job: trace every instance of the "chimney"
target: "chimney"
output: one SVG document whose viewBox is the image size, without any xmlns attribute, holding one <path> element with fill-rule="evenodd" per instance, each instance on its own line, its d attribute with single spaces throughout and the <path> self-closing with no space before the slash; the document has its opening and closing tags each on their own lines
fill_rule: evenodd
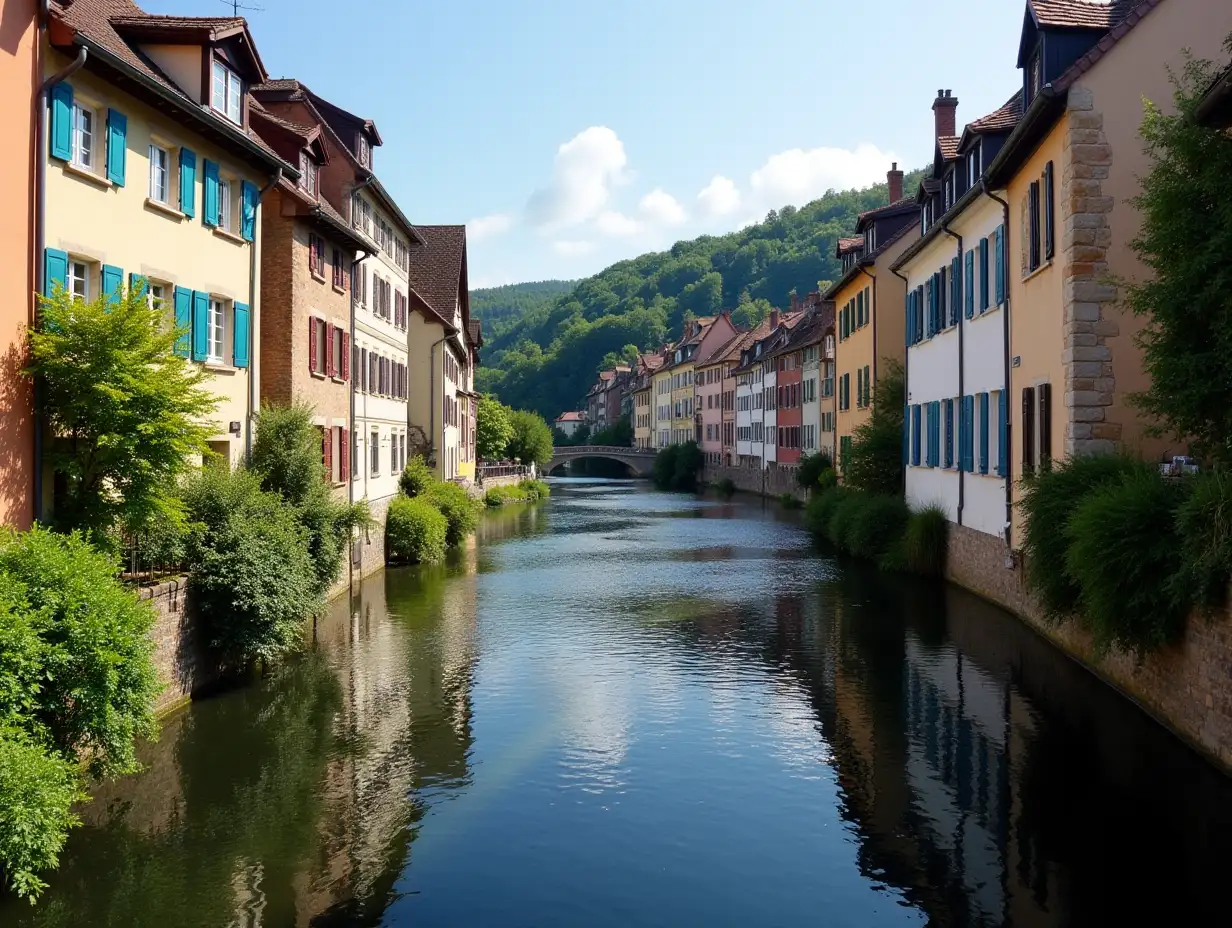
<svg viewBox="0 0 1232 928">
<path fill-rule="evenodd" d="M 797 294 L 793 292 L 790 295 L 790 311 L 793 313 L 797 312 L 799 308 L 799 299 Z"/>
<path fill-rule="evenodd" d="M 956 112 L 958 100 L 952 96 L 950 89 L 938 90 L 938 95 L 932 107 L 935 115 L 935 130 L 937 138 L 946 137 L 952 137 L 956 135 Z"/>
<path fill-rule="evenodd" d="M 777 308 L 771 310 L 769 319 L 770 323 L 770 331 L 772 332 L 778 328 L 779 322 L 779 312 Z"/>
<path fill-rule="evenodd" d="M 904 172 L 897 168 L 897 163 L 895 162 L 889 172 L 887 172 L 887 179 L 889 195 L 889 203 L 894 204 L 903 198 L 903 188 Z"/>
</svg>

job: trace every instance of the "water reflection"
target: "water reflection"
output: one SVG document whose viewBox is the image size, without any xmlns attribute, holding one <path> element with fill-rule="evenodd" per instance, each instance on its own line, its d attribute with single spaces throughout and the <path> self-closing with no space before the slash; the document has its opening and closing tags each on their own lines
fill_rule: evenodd
<svg viewBox="0 0 1232 928">
<path fill-rule="evenodd" d="M 550 504 L 491 512 L 472 544 L 436 569 L 393 571 L 366 584 L 317 623 L 315 650 L 268 680 L 197 704 L 173 720 L 147 755 L 148 772 L 98 793 L 40 907 L 0 906 L 1 924 L 85 926 L 600 925 L 982 925 L 1201 924 L 1226 922 L 1219 881 L 1232 854 L 1232 786 L 1131 705 L 1014 620 L 961 591 L 837 564 L 813 551 L 795 516 L 770 505 L 658 495 L 635 485 L 580 481 L 559 483 Z"/>
</svg>

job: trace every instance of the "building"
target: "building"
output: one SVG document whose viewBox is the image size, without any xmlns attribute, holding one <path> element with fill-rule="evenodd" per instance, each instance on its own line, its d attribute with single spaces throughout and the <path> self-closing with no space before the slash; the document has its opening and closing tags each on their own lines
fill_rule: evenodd
<svg viewBox="0 0 1232 928">
<path fill-rule="evenodd" d="M 261 195 L 282 177 L 294 182 L 300 174 L 252 131 L 250 88 L 268 78 L 243 18 L 149 16 L 126 0 L 80 0 L 50 7 L 43 75 L 65 75 L 49 90 L 45 159 L 45 218 L 40 245 L 38 289 L 46 293 L 59 286 L 86 300 L 131 286 L 142 290 L 188 332 L 175 349 L 210 374 L 208 384 L 218 399 L 210 450 L 235 465 L 250 447 L 258 400 L 261 302 L 259 247 L 262 237 Z M 45 484 L 42 503 L 50 502 Z"/>
<path fill-rule="evenodd" d="M 997 155 L 1022 114 L 1021 92 L 1016 92 L 1001 108 L 967 125 L 959 138 L 942 135 L 935 140 L 933 167 L 920 193 L 922 234 L 890 268 L 907 280 L 907 441 L 906 498 L 913 506 L 941 505 L 950 521 L 1001 538 L 1008 526 L 1007 387 L 1010 366 L 1007 348 L 1007 229 L 1003 212 L 1004 192 L 982 188 L 984 169 Z M 952 99 L 948 91 L 941 91 L 933 108 L 937 111 Z"/>
<path fill-rule="evenodd" d="M 34 229 L 35 199 L 24 192 L 35 190 L 36 163 L 42 161 L 42 153 L 29 144 L 9 144 L 0 155 L 0 169 L 12 194 L 0 215 L 0 239 L 8 244 L 8 269 L 0 286 L 0 434 L 5 438 L 0 444 L 0 524 L 26 529 L 34 519 L 34 421 L 31 383 L 21 374 L 26 362 L 27 330 L 35 320 L 32 294 L 36 291 Z M 38 21 L 39 5 L 32 0 L 6 0 L 0 27 L 0 41 L 5 51 L 0 57 L 0 85 L 6 91 L 0 99 L 0 113 L 8 138 L 29 140 L 35 136 L 35 113 L 46 113 L 45 104 L 34 102 L 42 68 L 37 64 L 41 49 Z"/>
<path fill-rule="evenodd" d="M 894 164 L 888 173 L 889 203 L 858 216 L 855 238 L 838 240 L 837 255 L 842 261 L 844 273 L 822 296 L 836 305 L 836 377 L 837 411 L 835 427 L 837 454 L 836 465 L 840 472 L 844 449 L 851 443 L 853 431 L 870 418 L 879 371 L 886 362 L 902 362 L 905 353 L 904 338 L 905 284 L 890 271 L 890 266 L 919 234 L 919 209 L 914 198 L 903 197 L 903 175 Z M 937 110 L 937 132 L 953 134 L 953 110 Z"/>
<path fill-rule="evenodd" d="M 1166 110 L 1173 106 L 1169 71 L 1182 69 L 1187 51 L 1199 58 L 1224 60 L 1223 42 L 1232 30 L 1232 5 L 1192 0 L 1134 4 L 1047 3 L 1035 0 L 1028 2 L 1018 49 L 1025 108 L 1023 118 L 987 170 L 990 187 L 1007 190 L 1011 371 L 1009 457 L 1013 544 L 1021 537 L 1015 508 L 1021 478 L 1050 458 L 1127 448 L 1149 459 L 1163 459 L 1186 448 L 1148 435 L 1129 398 L 1148 384 L 1136 338 L 1145 322 L 1119 306 L 1115 279 L 1140 279 L 1148 273 L 1129 246 L 1140 224 L 1131 201 L 1150 165 L 1139 134 L 1144 98 Z"/>
<path fill-rule="evenodd" d="M 631 368 L 627 365 L 617 365 L 611 371 L 612 377 L 604 383 L 604 402 L 605 410 L 604 417 L 606 425 L 614 425 L 625 415 L 629 413 L 629 403 L 628 388 L 632 379 Z"/>
<path fill-rule="evenodd" d="M 835 452 L 834 439 L 834 364 L 835 342 L 834 331 L 835 307 L 831 301 L 821 301 L 818 293 L 819 301 L 814 311 L 814 318 L 806 333 L 802 333 L 802 366 L 803 394 L 801 417 L 803 431 L 802 454 L 824 453 L 833 461 Z"/>
<path fill-rule="evenodd" d="M 585 419 L 583 413 L 575 411 L 566 411 L 556 418 L 554 424 L 559 431 L 568 438 L 572 438 L 577 431 L 584 423 Z"/>
<path fill-rule="evenodd" d="M 724 418 L 726 395 L 724 389 L 727 370 L 738 356 L 738 346 L 747 333 L 738 333 L 705 357 L 699 357 L 695 366 L 695 398 L 699 423 L 699 445 L 706 463 L 717 465 L 723 463 L 724 435 Z M 727 378 L 727 387 L 734 389 L 734 383 Z"/>
<path fill-rule="evenodd" d="M 653 394 L 652 400 L 654 413 L 653 426 L 656 449 L 662 449 L 672 443 L 672 393 L 673 377 L 671 369 L 671 347 L 664 349 L 664 360 L 659 369 L 653 372 L 651 381 Z"/>
<path fill-rule="evenodd" d="M 682 444 L 692 441 L 699 441 L 701 426 L 695 400 L 695 369 L 697 359 L 706 357 L 737 334 L 728 312 L 714 317 L 705 317 L 687 321 L 681 339 L 673 346 L 667 368 L 671 376 L 671 397 L 670 444 Z"/>
<path fill-rule="evenodd" d="M 438 477 L 444 480 L 473 480 L 475 473 L 475 420 L 479 396 L 473 391 L 474 373 L 483 339 L 478 321 L 470 318 L 465 226 L 457 225 L 415 227 L 425 243 L 412 253 L 410 265 L 411 303 L 416 310 L 408 334 L 410 365 L 415 377 L 409 391 L 411 429 Z"/>
<path fill-rule="evenodd" d="M 664 354 L 655 352 L 640 354 L 634 366 L 630 389 L 632 400 L 632 419 L 634 438 L 634 446 L 643 450 L 656 448 L 654 390 L 654 375 L 664 364 Z"/>
</svg>

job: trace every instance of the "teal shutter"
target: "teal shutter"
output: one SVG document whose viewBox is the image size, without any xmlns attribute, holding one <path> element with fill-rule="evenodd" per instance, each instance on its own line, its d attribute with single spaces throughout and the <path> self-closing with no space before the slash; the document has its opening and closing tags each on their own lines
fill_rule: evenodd
<svg viewBox="0 0 1232 928">
<path fill-rule="evenodd" d="M 998 455 L 996 473 L 1000 476 L 1005 476 L 1008 472 L 1008 444 L 1007 401 L 1006 390 L 1001 390 L 998 395 Z"/>
<path fill-rule="evenodd" d="M 217 227 L 219 220 L 219 165 L 206 159 L 203 163 L 204 175 L 203 220 L 204 225 Z"/>
<path fill-rule="evenodd" d="M 975 250 L 968 250 L 965 256 L 965 282 L 966 286 L 965 299 L 965 316 L 969 319 L 973 318 L 975 301 Z"/>
<path fill-rule="evenodd" d="M 209 295 L 205 292 L 192 291 L 192 360 L 197 361 L 204 361 L 208 356 Z"/>
<path fill-rule="evenodd" d="M 951 288 L 948 325 L 953 326 L 958 325 L 963 293 L 963 281 L 961 259 L 957 256 L 951 260 L 950 277 Z"/>
<path fill-rule="evenodd" d="M 929 338 L 933 333 L 933 280 L 931 277 L 925 282 L 925 301 L 927 308 L 925 320 L 924 337 Z"/>
<path fill-rule="evenodd" d="M 910 415 L 910 406 L 904 406 L 904 411 L 902 437 L 902 462 L 905 467 L 909 462 Z"/>
<path fill-rule="evenodd" d="M 101 273 L 102 292 L 110 304 L 114 304 L 122 300 L 123 272 L 121 268 L 109 265 L 102 265 Z"/>
<path fill-rule="evenodd" d="M 954 419 L 953 398 L 944 400 L 945 420 L 944 447 L 944 467 L 951 468 L 954 464 L 953 446 L 954 430 Z"/>
<path fill-rule="evenodd" d="M 989 308 L 989 244 L 987 238 L 981 238 L 979 245 L 979 274 L 980 278 L 978 311 L 982 313 Z"/>
<path fill-rule="evenodd" d="M 48 297 L 52 296 L 57 285 L 62 289 L 67 288 L 68 264 L 68 254 L 61 250 L 46 247 L 44 257 L 44 295 Z"/>
<path fill-rule="evenodd" d="M 972 437 L 973 413 L 973 396 L 963 396 L 960 400 L 959 443 L 960 469 L 970 473 L 973 469 L 973 442 Z"/>
<path fill-rule="evenodd" d="M 250 325 L 249 321 L 250 311 L 250 305 L 236 302 L 234 306 L 234 325 L 233 362 L 235 367 L 244 368 L 249 366 L 249 333 Z"/>
<path fill-rule="evenodd" d="M 1006 263 L 1004 226 L 999 226 L 994 232 L 996 269 L 995 274 L 995 289 L 996 305 L 1001 306 L 1005 301 Z"/>
<path fill-rule="evenodd" d="M 196 168 L 197 162 L 195 153 L 191 150 L 181 147 L 179 157 L 180 179 L 180 210 L 188 217 L 192 219 L 195 215 Z"/>
<path fill-rule="evenodd" d="M 252 242 L 255 237 L 256 210 L 258 201 L 258 188 L 250 182 L 244 180 L 241 184 L 242 201 L 241 212 L 241 235 L 247 241 Z"/>
<path fill-rule="evenodd" d="M 908 292 L 905 301 L 905 345 L 909 347 L 912 343 L 912 332 L 913 324 L 912 319 L 913 293 Z"/>
<path fill-rule="evenodd" d="M 912 407 L 912 430 L 911 463 L 914 466 L 919 466 L 921 454 L 921 406 L 917 404 Z"/>
<path fill-rule="evenodd" d="M 148 279 L 146 276 L 132 272 L 129 277 L 129 292 L 144 296 L 148 285 Z"/>
<path fill-rule="evenodd" d="M 67 161 L 72 159 L 72 127 L 73 89 L 67 82 L 61 81 L 52 88 L 50 96 L 50 128 L 49 137 L 51 157 Z"/>
<path fill-rule="evenodd" d="M 177 285 L 174 289 L 174 308 L 176 329 L 180 333 L 174 345 L 174 353 L 178 356 L 186 358 L 190 356 L 192 339 L 192 291 Z"/>
<path fill-rule="evenodd" d="M 107 154 L 106 159 L 108 180 L 122 187 L 125 183 L 126 161 L 126 140 L 127 120 L 124 114 L 114 109 L 109 109 L 107 119 Z"/>
<path fill-rule="evenodd" d="M 980 427 L 979 442 L 979 473 L 987 475 L 989 464 L 989 434 L 988 423 L 989 401 L 988 392 L 978 394 L 978 407 L 977 414 Z"/>
</svg>

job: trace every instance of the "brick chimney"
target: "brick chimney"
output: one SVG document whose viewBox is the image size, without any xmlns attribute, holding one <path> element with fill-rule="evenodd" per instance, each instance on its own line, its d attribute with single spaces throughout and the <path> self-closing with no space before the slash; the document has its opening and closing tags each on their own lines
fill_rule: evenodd
<svg viewBox="0 0 1232 928">
<path fill-rule="evenodd" d="M 779 312 L 777 308 L 771 310 L 769 318 L 770 324 L 770 331 L 772 332 L 778 328 L 779 322 Z"/>
<path fill-rule="evenodd" d="M 889 195 L 888 199 L 891 204 L 895 203 L 903 198 L 903 188 L 904 172 L 897 168 L 897 163 L 895 162 L 887 173 L 887 179 Z"/>
<path fill-rule="evenodd" d="M 949 89 L 939 90 L 937 98 L 932 106 L 935 116 L 935 130 L 937 138 L 946 137 L 952 137 L 956 135 L 956 112 L 958 101 L 951 93 Z"/>
</svg>

